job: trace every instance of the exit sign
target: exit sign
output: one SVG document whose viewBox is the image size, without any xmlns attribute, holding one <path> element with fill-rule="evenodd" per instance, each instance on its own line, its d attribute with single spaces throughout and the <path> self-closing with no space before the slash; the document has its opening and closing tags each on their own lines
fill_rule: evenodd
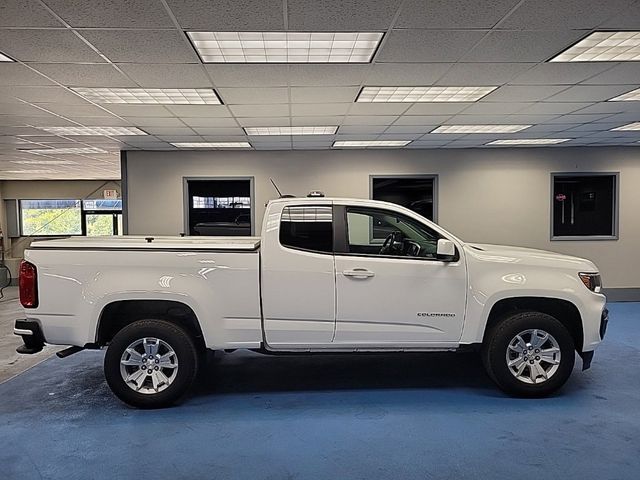
<svg viewBox="0 0 640 480">
<path fill-rule="evenodd" d="M 118 194 L 117 190 L 114 189 L 112 190 L 107 189 L 103 191 L 104 199 L 116 199 L 118 198 Z"/>
</svg>

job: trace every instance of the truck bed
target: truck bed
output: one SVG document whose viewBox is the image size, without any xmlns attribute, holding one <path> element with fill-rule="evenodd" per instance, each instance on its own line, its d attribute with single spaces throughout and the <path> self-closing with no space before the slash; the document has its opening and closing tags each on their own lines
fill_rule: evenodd
<svg viewBox="0 0 640 480">
<path fill-rule="evenodd" d="M 117 237 L 71 237 L 62 239 L 40 240 L 32 242 L 30 249 L 67 250 L 174 250 L 199 251 L 256 251 L 260 245 L 260 237 L 233 236 L 229 237 L 210 237 L 206 236 L 192 237 L 160 236 L 121 236 Z"/>
</svg>

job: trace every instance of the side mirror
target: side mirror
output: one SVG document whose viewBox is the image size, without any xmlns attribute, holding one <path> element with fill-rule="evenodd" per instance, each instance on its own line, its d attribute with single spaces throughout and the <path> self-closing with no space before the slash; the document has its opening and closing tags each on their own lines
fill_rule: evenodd
<svg viewBox="0 0 640 480">
<path fill-rule="evenodd" d="M 456 248 L 454 243 L 449 240 L 445 239 L 439 239 L 437 243 L 436 256 L 439 260 L 448 261 L 452 261 L 456 255 Z"/>
</svg>

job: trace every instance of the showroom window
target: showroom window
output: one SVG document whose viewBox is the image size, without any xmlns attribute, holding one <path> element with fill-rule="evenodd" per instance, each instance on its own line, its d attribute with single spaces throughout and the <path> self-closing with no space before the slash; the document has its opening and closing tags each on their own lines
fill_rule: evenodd
<svg viewBox="0 0 640 480">
<path fill-rule="evenodd" d="M 605 174 L 552 174 L 552 240 L 582 240 L 605 239 L 617 239 L 618 179 L 618 173 L 609 173 Z"/>
<path fill-rule="evenodd" d="M 351 254 L 393 256 L 425 258 L 436 258 L 437 243 L 440 235 L 414 219 L 389 211 L 365 208 L 355 208 L 347 207 L 347 222 L 348 252 Z"/>
<path fill-rule="evenodd" d="M 122 200 L 118 199 L 111 200 L 95 199 L 90 200 L 58 199 L 41 199 L 37 200 L 20 200 L 21 236 L 79 236 L 83 235 L 92 236 L 115 235 L 122 234 Z"/>
<path fill-rule="evenodd" d="M 333 252 L 332 208 L 328 206 L 294 206 L 290 207 L 285 207 L 282 212 L 280 227 L 280 243 L 284 246 L 292 248 L 318 252 L 329 253 Z"/>
<path fill-rule="evenodd" d="M 412 175 L 408 176 L 400 175 L 395 176 L 371 176 L 371 199 L 376 200 L 385 201 L 401 205 L 419 214 L 432 221 L 436 221 L 436 206 L 435 201 L 437 190 L 436 182 L 438 178 L 434 175 Z M 374 229 L 374 234 L 376 238 L 380 238 L 378 231 Z"/>
</svg>

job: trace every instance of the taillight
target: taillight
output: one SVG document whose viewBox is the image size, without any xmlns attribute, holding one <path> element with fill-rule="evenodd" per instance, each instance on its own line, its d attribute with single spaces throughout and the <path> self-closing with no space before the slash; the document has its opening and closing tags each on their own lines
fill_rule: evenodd
<svg viewBox="0 0 640 480">
<path fill-rule="evenodd" d="M 26 260 L 22 260 L 20 265 L 19 276 L 19 289 L 20 301 L 23 307 L 28 308 L 38 308 L 37 271 L 36 266 Z"/>
</svg>

